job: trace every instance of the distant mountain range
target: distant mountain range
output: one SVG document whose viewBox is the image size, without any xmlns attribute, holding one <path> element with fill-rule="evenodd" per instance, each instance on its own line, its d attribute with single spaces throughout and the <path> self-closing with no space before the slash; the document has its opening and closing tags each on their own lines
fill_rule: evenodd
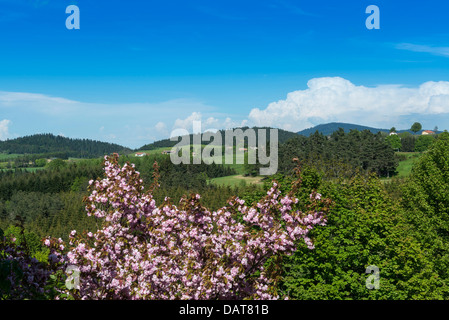
<svg viewBox="0 0 449 320">
<path fill-rule="evenodd" d="M 332 134 L 333 132 L 338 130 L 339 128 L 343 128 L 345 132 L 349 132 L 351 130 L 359 130 L 357 131 L 369 130 L 373 133 L 382 132 L 389 132 L 389 129 L 383 129 L 348 123 L 332 122 L 333 123 L 321 124 L 314 127 L 302 130 L 296 133 L 305 136 L 309 136 L 317 131 L 322 134 L 327 136 Z"/>
<path fill-rule="evenodd" d="M 302 130 L 296 133 L 305 136 L 309 136 L 317 131 L 322 134 L 327 136 L 332 134 L 332 133 L 340 128 L 344 129 L 345 132 L 349 132 L 351 130 L 357 130 L 359 131 L 368 130 L 375 134 L 379 132 L 384 132 L 389 133 L 390 129 L 375 128 L 361 125 L 347 123 L 333 122 L 332 123 L 322 124 L 318 125 L 314 127 Z M 397 133 L 407 132 L 414 133 L 408 129 L 406 130 L 396 130 Z M 425 129 L 416 133 L 421 134 Z M 437 131 L 436 133 L 441 133 L 441 131 Z"/>
<path fill-rule="evenodd" d="M 84 158 L 97 157 L 116 152 L 117 153 L 126 154 L 135 151 L 146 150 L 150 150 L 163 147 L 170 148 L 179 142 L 168 139 L 164 139 L 147 144 L 135 150 L 116 144 L 86 139 L 75 139 L 49 134 L 36 134 L 34 135 L 0 141 L 0 153 L 31 154 L 38 154 L 59 157 L 75 157 Z M 278 129 L 278 142 L 282 143 L 298 135 L 309 136 L 317 131 L 326 136 L 341 128 L 346 132 L 353 130 L 363 131 L 368 130 L 373 133 L 382 132 L 389 133 L 391 129 L 376 128 L 349 123 L 333 122 L 332 123 L 322 124 L 296 132 Z M 259 129 L 267 129 L 267 140 L 269 140 L 270 127 L 254 127 L 251 129 L 256 129 L 256 136 Z M 412 133 L 412 130 L 397 130 L 398 134 L 406 131 Z M 224 143 L 224 135 L 227 130 L 220 130 Z M 250 127 L 240 127 L 244 131 Z M 193 134 L 189 134 L 192 140 Z M 421 134 L 423 130 L 417 133 Z M 436 132 L 441 134 L 441 131 Z M 203 142 L 207 144 L 210 142 Z"/>
<path fill-rule="evenodd" d="M 321 124 L 314 127 L 310 128 L 297 132 L 293 132 L 281 129 L 278 129 L 278 140 L 280 144 L 298 135 L 309 136 L 317 131 L 325 135 L 329 135 L 336 131 L 340 128 L 343 128 L 345 132 L 349 132 L 351 130 L 359 130 L 357 131 L 369 130 L 374 133 L 376 133 L 380 131 L 384 132 L 389 133 L 390 129 L 382 129 L 365 126 L 354 124 L 347 123 L 333 122 L 334 123 Z M 164 139 L 147 144 L 138 149 L 139 151 L 148 150 L 153 150 L 159 148 L 170 148 L 176 145 L 179 141 L 172 141 L 169 139 Z M 268 134 L 270 127 L 254 127 L 251 129 L 267 129 Z M 220 130 L 222 138 L 224 142 L 224 134 L 226 130 Z M 250 127 L 240 127 L 244 131 Z M 190 141 L 192 141 L 193 134 L 190 134 Z M 396 132 L 409 131 L 407 130 L 398 131 Z M 209 142 L 205 142 L 206 145 Z"/>
</svg>

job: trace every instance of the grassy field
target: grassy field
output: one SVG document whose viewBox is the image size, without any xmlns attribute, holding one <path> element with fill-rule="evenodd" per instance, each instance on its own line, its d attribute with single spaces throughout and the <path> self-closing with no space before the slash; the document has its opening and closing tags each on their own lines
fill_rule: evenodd
<svg viewBox="0 0 449 320">
<path fill-rule="evenodd" d="M 144 150 L 133 152 L 127 155 L 131 156 L 135 156 L 136 153 L 146 153 L 148 155 L 160 154 L 164 151 L 172 149 L 169 147 L 160 147 L 162 148 L 158 148 L 151 150 Z"/>
<path fill-rule="evenodd" d="M 220 155 L 213 156 L 210 160 L 215 161 L 217 164 L 216 158 L 217 160 L 220 156 L 222 158 L 221 163 L 226 165 L 232 168 L 239 174 L 243 174 L 244 172 L 244 166 L 243 164 L 239 164 L 236 162 L 244 162 L 244 158 L 245 156 L 243 153 L 234 151 L 233 159 L 233 163 L 228 163 L 230 164 L 225 163 L 225 157 L 224 152 Z M 164 151 L 168 151 L 172 149 L 169 147 L 162 147 L 152 150 L 145 150 L 137 151 L 140 153 L 145 153 L 148 155 L 160 154 Z M 132 152 L 132 153 L 128 154 L 129 156 L 134 157 L 137 152 Z M 182 148 L 190 148 L 190 145 L 186 146 Z M 203 148 L 206 145 L 202 145 Z"/>
<path fill-rule="evenodd" d="M 162 154 L 163 151 L 171 151 L 172 148 L 170 147 L 162 147 L 151 150 L 142 150 L 130 153 L 128 155 L 132 157 L 135 156 L 136 153 L 146 153 L 147 155 Z M 186 146 L 182 147 L 182 149 L 186 148 L 190 148 L 190 144 Z M 201 146 L 204 147 L 204 145 Z"/>
<path fill-rule="evenodd" d="M 405 155 L 407 158 L 406 160 L 402 161 L 399 162 L 399 165 L 397 169 L 398 173 L 397 177 L 405 177 L 409 176 L 414 163 L 420 158 L 421 154 L 422 153 L 414 152 L 399 152 L 398 155 L 401 154 Z"/>
<path fill-rule="evenodd" d="M 422 153 L 416 152 L 397 152 L 398 155 L 405 155 L 406 159 L 399 162 L 397 169 L 398 174 L 392 177 L 388 178 L 380 178 L 381 182 L 386 182 L 396 178 L 405 178 L 409 176 L 411 172 L 413 166 L 416 161 L 421 157 Z"/>
<path fill-rule="evenodd" d="M 23 155 L 19 154 L 14 154 L 0 153 L 0 161 L 4 161 L 6 159 L 12 159 Z"/>
<path fill-rule="evenodd" d="M 222 177 L 211 179 L 209 182 L 213 184 L 229 186 L 237 186 L 253 184 L 255 184 L 260 185 L 264 183 L 262 181 L 263 177 L 246 177 L 242 175 L 234 175 L 230 176 Z"/>
</svg>

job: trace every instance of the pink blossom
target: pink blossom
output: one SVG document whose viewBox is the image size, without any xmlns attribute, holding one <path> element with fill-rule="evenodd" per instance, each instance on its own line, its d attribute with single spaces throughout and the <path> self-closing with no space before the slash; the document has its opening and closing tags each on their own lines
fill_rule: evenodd
<svg viewBox="0 0 449 320">
<path fill-rule="evenodd" d="M 76 244 L 64 257 L 55 255 L 61 262 L 76 264 L 81 270 L 79 291 L 69 293 L 83 299 L 277 299 L 269 293 L 275 283 L 277 269 L 264 270 L 264 264 L 268 259 L 281 253 L 290 254 L 296 250 L 295 240 L 303 239 L 309 248 L 313 248 L 313 243 L 306 235 L 316 225 L 324 225 L 326 221 L 323 212 L 313 209 L 304 213 L 291 207 L 299 201 L 291 194 L 281 196 L 279 185 L 274 182 L 267 195 L 252 207 L 244 206 L 245 201 L 236 197 L 230 199 L 227 206 L 213 212 L 200 205 L 201 196 L 197 194 L 182 198 L 176 205 L 165 202 L 157 206 L 151 194 L 142 192 L 144 186 L 139 174 L 132 165 L 118 166 L 118 156 L 106 157 L 104 163 L 105 178 L 91 183 L 91 194 L 86 200 L 86 213 L 103 220 L 102 228 L 93 233 L 88 233 L 86 238 L 77 235 L 75 230 L 70 233 L 72 243 Z M 317 205 L 324 204 L 321 195 L 309 198 Z M 243 220 L 236 221 L 235 216 L 242 216 Z"/>
</svg>

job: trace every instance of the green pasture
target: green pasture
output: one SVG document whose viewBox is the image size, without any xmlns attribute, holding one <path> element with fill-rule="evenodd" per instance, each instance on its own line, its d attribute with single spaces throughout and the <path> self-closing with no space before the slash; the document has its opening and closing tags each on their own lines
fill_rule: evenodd
<svg viewBox="0 0 449 320">
<path fill-rule="evenodd" d="M 264 183 L 262 181 L 263 177 L 246 177 L 242 175 L 233 175 L 231 176 L 222 177 L 211 179 L 208 183 L 224 186 L 239 186 L 253 184 L 260 185 Z"/>
<path fill-rule="evenodd" d="M 400 154 L 404 154 L 407 158 L 406 160 L 402 161 L 400 161 L 397 169 L 398 173 L 397 177 L 406 177 L 410 175 L 413 165 L 420 157 L 423 153 L 415 152 L 398 152 L 398 156 Z"/>
<path fill-rule="evenodd" d="M 14 154 L 0 153 L 0 162 L 8 159 L 13 159 L 23 155 L 19 154 Z"/>
</svg>

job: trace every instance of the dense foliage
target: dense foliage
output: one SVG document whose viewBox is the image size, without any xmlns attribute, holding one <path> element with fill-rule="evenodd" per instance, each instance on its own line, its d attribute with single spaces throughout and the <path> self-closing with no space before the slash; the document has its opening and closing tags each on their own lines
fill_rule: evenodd
<svg viewBox="0 0 449 320">
<path fill-rule="evenodd" d="M 408 219 L 418 234 L 423 245 L 432 255 L 439 276 L 444 279 L 449 279 L 449 133 L 441 133 L 437 140 L 423 156 L 418 161 L 413 168 L 409 181 L 404 185 L 403 190 L 402 204 L 408 214 Z"/>
<path fill-rule="evenodd" d="M 101 176 L 103 171 L 101 159 L 96 159 L 73 162 L 64 162 L 57 159 L 49 163 L 46 169 L 33 172 L 28 172 L 21 170 L 0 171 L 0 227 L 6 229 L 9 225 L 16 224 L 18 220 L 28 230 L 42 236 L 51 235 L 66 240 L 69 232 L 74 229 L 79 230 L 93 230 L 97 224 L 85 215 L 82 200 L 87 191 L 88 181 Z M 153 181 L 153 165 L 155 161 L 159 164 L 160 177 L 160 187 L 152 194 L 157 201 L 163 201 L 165 197 L 180 198 L 184 195 L 194 192 L 199 192 L 203 194 L 203 203 L 212 209 L 217 209 L 225 204 L 227 199 L 245 190 L 252 190 L 251 186 L 232 188 L 224 186 L 209 185 L 208 179 L 234 174 L 235 171 L 224 165 L 183 165 L 173 166 L 168 156 L 155 155 L 139 158 L 122 156 L 119 162 L 133 161 L 147 186 Z"/>
<path fill-rule="evenodd" d="M 437 299 L 448 298 L 447 280 L 439 275 L 432 256 L 428 254 L 422 245 L 420 237 L 407 220 L 407 214 L 403 209 L 390 199 L 382 187 L 382 183 L 374 176 L 362 176 L 358 175 L 347 181 L 338 183 L 321 183 L 318 189 L 324 195 L 333 199 L 336 205 L 329 215 L 327 226 L 315 229 L 312 234 L 315 240 L 316 250 L 304 254 L 306 249 L 302 245 L 293 256 L 284 258 L 284 282 L 282 287 L 289 296 L 296 299 L 384 299 L 393 300 L 416 299 Z M 380 270 L 380 288 L 369 290 L 366 285 L 369 274 L 365 272 L 369 266 L 374 266 Z"/>
<path fill-rule="evenodd" d="M 415 139 L 415 146 L 414 151 L 417 152 L 423 152 L 427 150 L 435 141 L 436 137 L 433 135 L 422 135 Z"/>
<path fill-rule="evenodd" d="M 173 165 L 169 156 L 163 155 L 150 155 L 140 158 L 121 156 L 119 162 L 123 164 L 129 161 L 133 163 L 142 175 L 142 179 L 148 183 L 151 183 L 154 169 L 153 166 L 155 162 L 157 162 L 162 179 L 160 182 L 162 188 L 169 187 L 179 186 L 183 188 L 204 188 L 207 184 L 208 179 L 226 176 L 236 174 L 235 170 L 234 170 L 228 166 L 214 163 L 210 164 L 202 163 L 193 165 L 185 164 Z"/>
<path fill-rule="evenodd" d="M 299 136 L 289 140 L 280 146 L 279 151 L 279 172 L 289 175 L 294 167 L 291 158 L 298 158 L 303 161 L 310 161 L 343 162 L 351 166 L 352 171 L 359 170 L 370 171 L 375 173 L 379 176 L 389 176 L 394 173 L 398 163 L 394 155 L 394 150 L 388 144 L 380 133 L 374 134 L 367 130 L 361 132 L 354 130 L 347 133 L 341 128 L 328 137 L 316 132 L 308 138 Z"/>
<path fill-rule="evenodd" d="M 41 170 L 33 172 L 29 172 L 20 169 L 16 170 L 0 171 L 0 199 L 5 201 L 10 199 L 18 191 L 28 192 L 57 193 L 63 191 L 69 191 L 73 189 L 83 189 L 84 184 L 84 191 L 87 186 L 86 182 L 101 175 L 101 160 L 88 160 L 84 161 L 68 163 L 63 162 L 63 165 L 51 165 L 45 170 Z M 55 161 L 57 164 L 59 161 Z"/>
</svg>

